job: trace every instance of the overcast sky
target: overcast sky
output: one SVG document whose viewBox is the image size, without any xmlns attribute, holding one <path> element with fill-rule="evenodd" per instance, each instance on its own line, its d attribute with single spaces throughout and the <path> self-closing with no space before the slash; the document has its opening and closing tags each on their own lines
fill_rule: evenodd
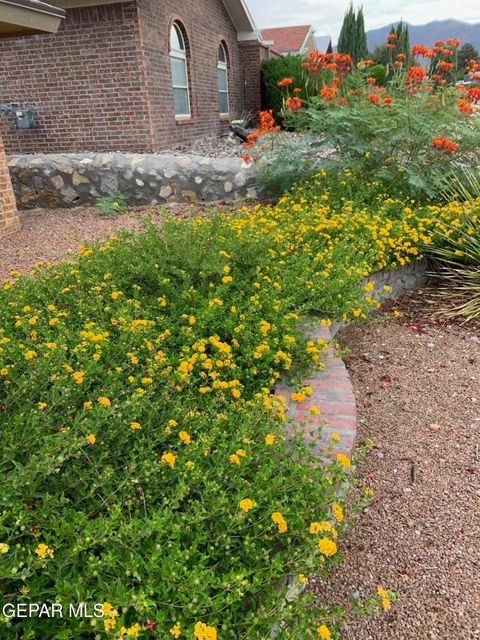
<svg viewBox="0 0 480 640">
<path fill-rule="evenodd" d="M 246 0 L 258 28 L 303 24 L 313 24 L 317 35 L 331 35 L 336 43 L 344 14 L 351 0 Z M 413 24 L 422 24 L 435 20 L 454 18 L 468 22 L 480 22 L 480 0 L 414 0 L 364 0 L 353 4 L 363 5 L 367 30 L 383 26 L 403 19 Z"/>
</svg>

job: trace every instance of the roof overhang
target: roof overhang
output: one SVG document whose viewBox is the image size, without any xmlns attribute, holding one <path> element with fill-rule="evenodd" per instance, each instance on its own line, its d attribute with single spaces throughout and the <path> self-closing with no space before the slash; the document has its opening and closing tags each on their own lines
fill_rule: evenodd
<svg viewBox="0 0 480 640">
<path fill-rule="evenodd" d="M 58 8 L 37 0 L 0 0 L 0 38 L 5 37 L 11 37 L 44 33 L 55 33 L 58 29 L 61 21 L 65 16 L 65 11 Z"/>
<path fill-rule="evenodd" d="M 300 53 L 304 53 L 309 51 L 308 50 L 307 42 L 310 37 L 310 36 L 314 37 L 314 31 L 313 26 L 310 26 L 310 27 L 305 37 L 300 50 Z"/>
<path fill-rule="evenodd" d="M 234 25 L 237 32 L 237 37 L 239 41 L 260 40 L 260 36 L 249 10 L 245 1 L 246 0 L 223 0 L 223 3 Z"/>
</svg>

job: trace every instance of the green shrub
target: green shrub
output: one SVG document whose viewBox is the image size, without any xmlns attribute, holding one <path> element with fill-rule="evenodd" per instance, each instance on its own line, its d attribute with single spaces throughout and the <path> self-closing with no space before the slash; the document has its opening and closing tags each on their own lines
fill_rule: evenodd
<svg viewBox="0 0 480 640">
<path fill-rule="evenodd" d="M 290 292 L 284 296 L 282 281 L 268 276 L 274 239 L 241 232 L 249 217 L 245 212 L 236 217 L 183 222 L 167 221 L 161 231 L 152 226 L 139 236 L 127 235 L 95 247 L 82 247 L 80 259 L 58 265 L 0 289 L 0 398 L 2 434 L 0 517 L 0 588 L 8 601 L 105 604 L 106 620 L 44 618 L 0 619 L 1 637 L 71 639 L 117 636 L 123 626 L 129 636 L 168 637 L 179 621 L 183 638 L 211 638 L 234 639 L 267 637 L 271 626 L 297 612 L 300 602 L 282 611 L 282 577 L 322 570 L 331 560 L 318 551 L 319 536 L 309 532 L 310 521 L 331 521 L 337 489 L 346 480 L 341 462 L 323 468 L 313 452 L 317 435 L 307 445 L 303 432 L 284 445 L 285 407 L 270 394 L 279 377 L 299 382 L 299 375 L 320 366 L 325 345 L 305 342 L 299 331 Z M 296 620 L 300 628 L 311 620 L 327 615 L 314 608 Z M 332 538 L 332 530 L 319 537 Z"/>
<path fill-rule="evenodd" d="M 262 65 L 262 100 L 264 109 L 272 109 L 275 117 L 280 117 L 282 112 L 283 107 L 284 93 L 281 87 L 277 87 L 277 83 L 286 77 L 291 77 L 295 87 L 301 88 L 304 95 L 307 95 L 309 82 L 308 76 L 304 70 L 300 65 L 305 60 L 304 56 L 296 55 L 287 55 L 289 56 L 274 57 L 264 61 Z"/>
<path fill-rule="evenodd" d="M 369 77 L 375 78 L 377 85 L 381 86 L 385 85 L 386 77 L 386 70 L 384 65 L 380 64 L 376 64 L 368 68 L 368 73 Z"/>
<path fill-rule="evenodd" d="M 124 213 L 126 210 L 126 198 L 121 192 L 116 192 L 109 195 L 96 199 L 95 206 L 101 216 L 113 217 L 120 213 Z"/>
<path fill-rule="evenodd" d="M 408 198 L 439 198 L 446 182 L 453 178 L 458 166 L 480 167 L 477 151 L 480 147 L 480 113 L 475 106 L 480 96 L 478 88 L 473 87 L 462 92 L 449 83 L 456 56 L 456 41 L 451 41 L 438 55 L 419 46 L 414 47 L 417 56 L 424 55 L 433 56 L 430 77 L 415 58 L 396 59 L 392 66 L 392 78 L 386 87 L 381 86 L 381 65 L 371 66 L 371 61 L 363 61 L 354 67 L 349 56 L 334 54 L 327 56 L 311 53 L 301 69 L 308 74 L 309 91 L 299 94 L 301 101 L 292 92 L 292 83 L 281 87 L 285 98 L 282 116 L 285 127 L 307 137 L 313 151 L 307 155 L 323 158 L 326 154 L 340 168 L 349 168 L 369 179 L 382 181 L 387 189 L 404 192 Z M 258 156 L 267 155 L 270 166 L 277 161 L 286 171 L 286 188 L 289 186 L 289 169 L 281 155 L 282 149 L 273 157 L 271 145 L 263 154 L 264 140 L 259 142 Z M 305 158 L 304 142 L 299 144 L 299 153 Z M 280 184 L 281 176 L 277 167 L 275 183 Z M 259 167 L 260 182 L 266 173 Z M 299 163 L 310 173 L 310 165 Z M 299 180 L 308 177 L 300 172 Z"/>
</svg>

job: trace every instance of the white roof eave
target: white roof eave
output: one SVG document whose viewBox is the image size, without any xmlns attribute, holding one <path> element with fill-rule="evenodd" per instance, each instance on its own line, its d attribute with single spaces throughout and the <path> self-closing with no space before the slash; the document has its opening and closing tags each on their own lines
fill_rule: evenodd
<svg viewBox="0 0 480 640">
<path fill-rule="evenodd" d="M 245 0 L 223 0 L 224 5 L 234 25 L 237 32 L 239 41 L 254 40 L 259 40 L 260 38 L 259 33 L 248 8 Z"/>
</svg>

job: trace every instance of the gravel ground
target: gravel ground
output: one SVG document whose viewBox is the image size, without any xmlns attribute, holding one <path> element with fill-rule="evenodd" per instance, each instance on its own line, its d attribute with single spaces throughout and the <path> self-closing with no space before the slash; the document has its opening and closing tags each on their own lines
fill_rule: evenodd
<svg viewBox="0 0 480 640">
<path fill-rule="evenodd" d="M 397 599 L 390 612 L 378 618 L 351 619 L 342 634 L 343 640 L 414 640 L 433 639 L 472 640 L 480 638 L 480 516 L 480 324 L 448 324 L 432 316 L 436 304 L 425 304 L 431 296 L 429 292 L 418 292 L 401 299 L 397 305 L 402 315 L 396 320 L 377 319 L 368 325 L 353 324 L 337 334 L 341 344 L 350 350 L 345 362 L 352 377 L 359 412 L 358 441 L 373 440 L 373 449 L 357 468 L 358 492 L 369 486 L 376 492 L 373 501 L 356 521 L 341 545 L 345 558 L 325 580 L 314 580 L 311 586 L 321 601 L 348 603 L 351 594 L 357 591 L 362 599 L 374 594 L 379 585 L 396 592 Z"/>
<path fill-rule="evenodd" d="M 224 157 L 240 157 L 246 153 L 241 143 L 237 142 L 237 139 L 228 135 L 217 137 L 209 137 L 201 139 L 192 143 L 176 145 L 170 149 L 162 150 L 161 154 L 184 155 L 196 155 L 215 158 Z"/>
<path fill-rule="evenodd" d="M 10 271 L 14 270 L 24 273 L 39 261 L 56 261 L 77 250 L 83 242 L 91 242 L 106 237 L 121 230 L 140 230 L 142 217 L 151 214 L 160 221 L 161 206 L 152 206 L 148 207 L 131 207 L 131 213 L 119 215 L 114 218 L 101 216 L 94 207 L 82 207 L 67 209 L 37 209 L 20 212 L 21 229 L 0 238 L 0 283 L 9 276 Z M 239 205 L 230 202 L 229 204 L 207 205 L 198 204 L 194 206 L 187 204 L 170 205 L 169 211 L 178 217 L 186 217 L 195 213 L 206 214 L 210 211 L 220 209 L 228 211 Z"/>
</svg>

